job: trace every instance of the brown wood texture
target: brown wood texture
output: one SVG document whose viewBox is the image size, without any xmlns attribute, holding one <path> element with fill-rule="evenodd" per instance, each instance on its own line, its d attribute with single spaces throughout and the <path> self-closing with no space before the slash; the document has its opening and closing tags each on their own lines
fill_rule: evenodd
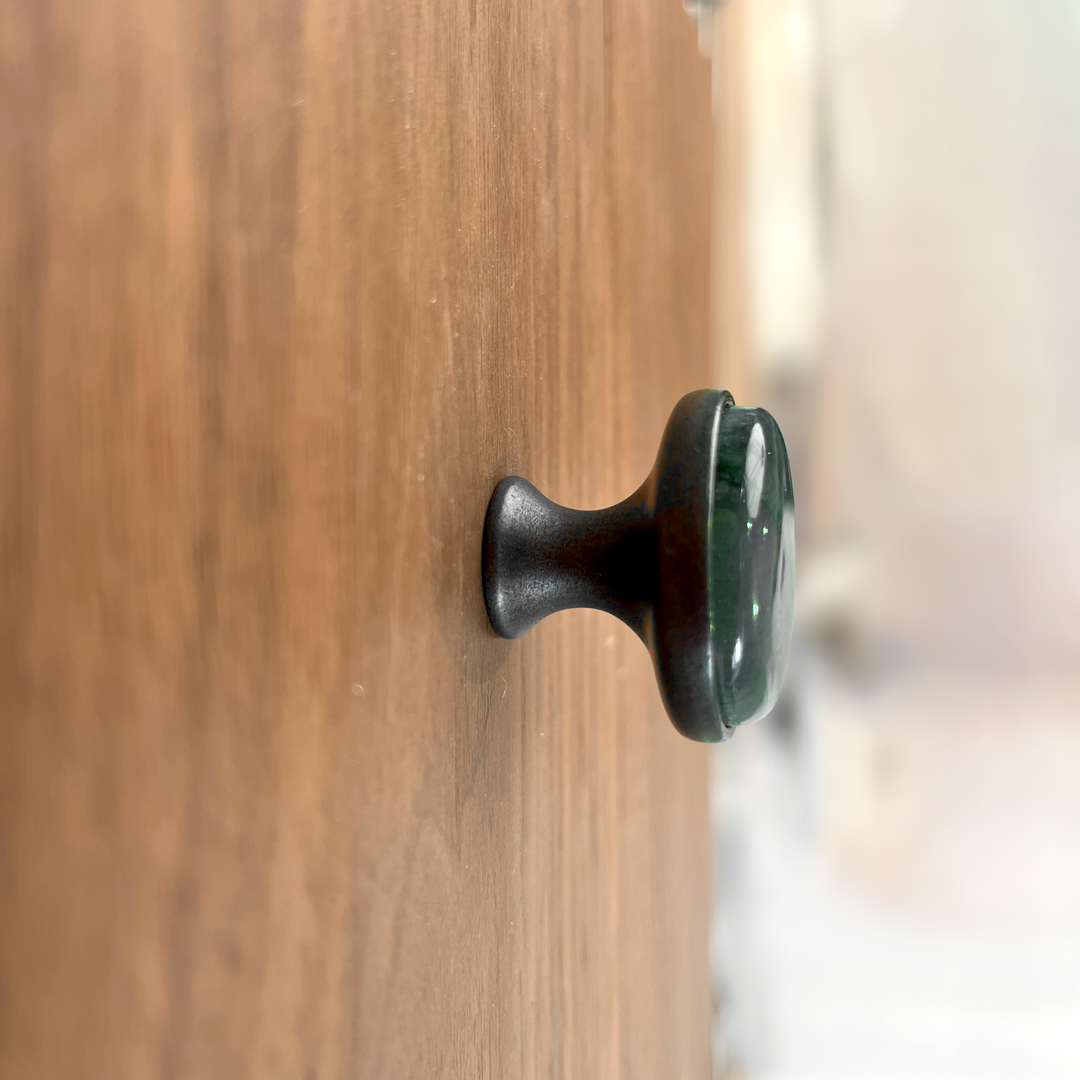
<svg viewBox="0 0 1080 1080">
<path fill-rule="evenodd" d="M 561 613 L 513 644 L 487 628 L 479 584 L 479 541 L 486 500 L 499 477 L 520 472 L 557 500 L 588 508 L 622 499 L 648 471 L 668 412 L 681 393 L 709 383 L 710 76 L 677 0 L 380 3 L 375 0 L 7 1 L 0 20 L 0 1077 L 33 1080 L 75 1077 L 706 1078 L 709 1068 L 706 749 L 680 739 L 664 717 L 645 650 L 625 627 L 596 612 Z"/>
<path fill-rule="evenodd" d="M 714 116 L 713 163 L 713 248 L 712 281 L 714 369 L 720 384 L 731 392 L 739 403 L 755 400 L 750 352 L 750 291 L 748 278 L 749 240 L 747 235 L 748 185 L 747 165 L 749 132 L 747 70 L 748 4 L 754 0 L 725 0 L 716 18 L 713 46 L 712 85 Z"/>
</svg>

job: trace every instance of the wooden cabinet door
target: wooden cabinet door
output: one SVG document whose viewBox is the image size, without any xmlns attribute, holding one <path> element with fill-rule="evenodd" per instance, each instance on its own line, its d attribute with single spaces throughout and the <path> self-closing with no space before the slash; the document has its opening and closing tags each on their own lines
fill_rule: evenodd
<svg viewBox="0 0 1080 1080">
<path fill-rule="evenodd" d="M 709 1073 L 706 755 L 666 721 L 645 649 L 621 623 L 594 611 L 563 612 L 515 643 L 495 638 L 485 619 L 478 567 L 485 502 L 501 476 L 523 473 L 559 502 L 592 508 L 624 498 L 648 472 L 668 412 L 682 393 L 709 384 L 709 72 L 677 0 L 383 3 L 379 0 L 8 0 L 0 11 L 0 942 L 0 1077 L 24 1080 L 71 1078 L 703 1078 Z"/>
</svg>

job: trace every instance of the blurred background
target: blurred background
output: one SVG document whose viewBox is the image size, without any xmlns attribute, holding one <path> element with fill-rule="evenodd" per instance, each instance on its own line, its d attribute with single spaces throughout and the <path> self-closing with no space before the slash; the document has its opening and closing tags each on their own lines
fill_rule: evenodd
<svg viewBox="0 0 1080 1080">
<path fill-rule="evenodd" d="M 719 1077 L 779 1080 L 1078 1078 L 1080 1067 L 1080 6 L 1072 0 L 734 0 L 712 20 L 699 11 L 702 47 L 714 53 L 715 112 L 723 125 L 718 197 L 721 368 L 744 349 L 749 392 L 777 415 L 793 456 L 799 535 L 796 640 L 784 696 L 773 714 L 714 752 L 716 1063 Z"/>
</svg>

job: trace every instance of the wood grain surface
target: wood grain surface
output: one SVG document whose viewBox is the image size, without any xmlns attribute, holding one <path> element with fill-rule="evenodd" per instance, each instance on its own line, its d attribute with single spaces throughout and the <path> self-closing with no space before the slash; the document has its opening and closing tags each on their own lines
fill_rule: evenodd
<svg viewBox="0 0 1080 1080">
<path fill-rule="evenodd" d="M 479 584 L 480 529 L 488 494 L 502 475 L 524 473 L 554 499 L 587 508 L 622 499 L 648 472 L 668 411 L 683 392 L 709 383 L 710 78 L 678 0 L 384 3 L 380 0 L 8 0 L 0 9 L 0 1077 L 22 1080 L 69 1078 L 707 1078 L 709 1067 L 706 751 L 679 738 L 662 713 L 646 651 L 624 626 L 597 612 L 563 612 L 513 644 L 488 629 Z"/>
</svg>

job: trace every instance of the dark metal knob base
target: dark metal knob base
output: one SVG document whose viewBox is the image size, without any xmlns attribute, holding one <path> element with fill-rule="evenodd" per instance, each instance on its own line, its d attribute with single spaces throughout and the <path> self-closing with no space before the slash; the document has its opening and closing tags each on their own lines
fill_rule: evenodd
<svg viewBox="0 0 1080 1080">
<path fill-rule="evenodd" d="M 496 632 L 506 638 L 518 638 L 540 620 L 562 609 L 584 607 L 602 610 L 621 618 L 642 637 L 656 586 L 655 528 L 647 484 L 619 505 L 596 511 L 572 510 L 550 501 L 525 479 L 510 476 L 499 483 L 491 499 L 485 524 L 483 568 L 485 596 L 489 618 Z"/>
</svg>

